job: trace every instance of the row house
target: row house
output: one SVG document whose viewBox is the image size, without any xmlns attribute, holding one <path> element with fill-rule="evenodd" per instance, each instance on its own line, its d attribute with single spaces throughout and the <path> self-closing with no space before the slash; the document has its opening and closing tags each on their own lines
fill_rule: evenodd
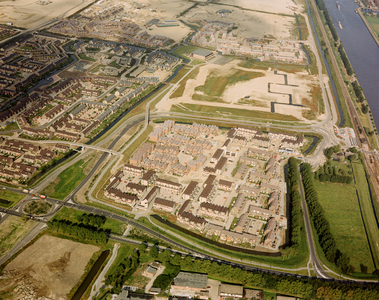
<svg viewBox="0 0 379 300">
<path fill-rule="evenodd" d="M 249 170 L 249 168 L 245 162 L 242 162 L 239 166 L 234 176 L 235 177 L 239 179 L 244 180 L 244 179 L 246 176 Z"/>
<path fill-rule="evenodd" d="M 200 202 L 207 202 L 205 201 L 211 202 L 214 198 L 216 194 L 216 185 L 212 184 L 207 184 L 206 186 L 201 193 L 199 199 Z"/>
<path fill-rule="evenodd" d="M 185 153 L 192 156 L 196 156 L 202 154 L 203 150 L 204 149 L 200 146 L 193 145 L 189 144 L 186 144 L 184 150 L 183 149 L 184 153 Z"/>
<path fill-rule="evenodd" d="M 139 199 L 137 196 L 122 192 L 116 189 L 111 187 L 112 188 L 107 188 L 104 193 L 106 197 L 113 199 L 117 203 L 128 205 L 134 207 L 137 202 Z"/>
<path fill-rule="evenodd" d="M 19 163 L 14 162 L 12 165 L 12 168 L 15 169 L 20 169 L 20 171 L 23 171 L 28 172 L 32 174 L 34 174 L 37 170 L 37 168 L 36 167 L 25 164 Z"/>
<path fill-rule="evenodd" d="M 131 176 L 140 177 L 143 175 L 143 169 L 140 167 L 129 164 L 125 164 L 123 168 L 123 172 L 133 175 Z"/>
<path fill-rule="evenodd" d="M 239 233 L 246 232 L 248 232 L 252 219 L 250 218 L 248 213 L 245 213 L 240 216 L 240 217 L 235 228 L 235 231 Z"/>
<path fill-rule="evenodd" d="M 248 211 L 249 215 L 255 217 L 267 220 L 268 219 L 272 216 L 272 212 L 270 210 L 259 207 L 258 206 L 250 205 Z"/>
<path fill-rule="evenodd" d="M 175 175 L 181 176 L 185 176 L 189 174 L 190 170 L 190 167 L 186 165 L 183 165 L 179 163 L 176 163 L 171 165 L 170 170 L 169 172 Z"/>
<path fill-rule="evenodd" d="M 197 171 L 199 167 L 200 169 L 206 162 L 207 158 L 208 157 L 202 154 L 200 154 L 195 158 L 197 159 L 193 159 L 185 163 L 189 167 L 191 171 Z"/>
<path fill-rule="evenodd" d="M 152 159 L 158 160 L 158 161 L 167 163 L 169 165 L 178 163 L 178 157 L 176 156 L 171 155 L 167 154 L 159 153 L 155 153 L 154 155 L 153 153 Z"/>
<path fill-rule="evenodd" d="M 194 200 L 195 196 L 196 196 L 200 189 L 200 187 L 196 181 L 191 181 L 188 185 L 184 191 L 182 196 L 184 200 Z"/>
<path fill-rule="evenodd" d="M 41 164 L 48 163 L 51 159 L 50 157 L 44 156 L 36 156 L 25 154 L 26 155 L 22 156 L 22 161 L 27 163 L 34 164 Z"/>
<path fill-rule="evenodd" d="M 79 139 L 80 138 L 79 134 L 73 133 L 66 131 L 61 130 L 57 130 L 54 132 L 54 136 L 65 139 L 75 141 Z"/>
<path fill-rule="evenodd" d="M 271 177 L 271 176 L 258 172 L 254 171 L 250 171 L 248 179 L 251 182 L 258 183 L 262 182 L 263 183 L 268 183 L 270 181 Z"/>
<path fill-rule="evenodd" d="M 185 144 L 184 142 L 179 140 L 175 140 L 175 139 L 163 136 L 161 136 L 160 138 L 159 136 L 157 143 L 163 145 L 168 145 L 180 147 L 184 144 L 184 145 L 188 143 L 186 142 Z"/>
<path fill-rule="evenodd" d="M 9 166 L 10 165 L 13 163 L 13 159 L 9 157 L 1 155 L 0 156 L 0 164 L 7 165 Z"/>
<path fill-rule="evenodd" d="M 233 139 L 237 132 L 237 129 L 233 128 L 231 128 L 227 133 L 227 138 L 229 139 Z"/>
<path fill-rule="evenodd" d="M 269 232 L 276 229 L 277 223 L 275 219 L 276 218 L 270 218 L 268 221 L 264 231 L 264 235 L 266 236 Z"/>
<path fill-rule="evenodd" d="M 213 185 L 217 183 L 216 178 L 216 176 L 212 174 L 210 174 L 207 178 L 203 184 L 203 187 L 205 187 L 209 185 Z"/>
<path fill-rule="evenodd" d="M 273 230 L 269 232 L 265 237 L 264 242 L 264 246 L 269 247 L 270 247 L 274 246 L 273 241 L 274 243 L 275 237 L 275 231 Z"/>
<path fill-rule="evenodd" d="M 172 193 L 180 193 L 182 186 L 180 183 L 177 183 L 162 179 L 157 179 L 156 182 L 156 187 L 157 185 L 160 189 L 168 191 Z"/>
<path fill-rule="evenodd" d="M 264 160 L 269 160 L 273 154 L 269 152 L 269 151 L 261 149 L 255 148 L 248 148 L 247 155 L 249 157 Z"/>
<path fill-rule="evenodd" d="M 218 162 L 224 154 L 224 150 L 220 149 L 217 149 L 214 153 L 211 158 L 211 162 L 214 163 Z"/>
<path fill-rule="evenodd" d="M 172 129 L 173 132 L 177 134 L 188 135 L 186 136 L 193 137 L 197 137 L 199 133 L 197 129 L 193 128 L 191 125 L 189 126 L 181 124 L 175 124 Z"/>
<path fill-rule="evenodd" d="M 226 207 L 225 207 L 207 202 L 204 202 L 200 204 L 200 207 L 199 214 L 204 215 L 209 217 L 218 219 L 225 220 L 228 218 L 229 214 L 229 209 Z"/>
<path fill-rule="evenodd" d="M 232 141 L 230 138 L 227 138 L 223 144 L 221 148 L 222 150 L 226 151 L 230 145 Z"/>
<path fill-rule="evenodd" d="M 157 197 L 154 202 L 153 207 L 155 209 L 164 211 L 170 213 L 172 212 L 174 208 L 176 203 L 174 201 L 168 200 L 161 198 L 159 198 Z"/>
<path fill-rule="evenodd" d="M 85 135 L 85 136 L 90 133 L 99 125 L 100 125 L 100 122 L 97 120 L 96 120 L 88 126 L 82 131 L 83 135 Z"/>
<path fill-rule="evenodd" d="M 226 166 L 228 159 L 227 157 L 223 156 L 217 163 L 215 166 L 216 173 L 218 174 L 222 174 L 222 173 Z"/>
<path fill-rule="evenodd" d="M 190 207 L 190 200 L 186 200 L 182 206 L 179 210 L 177 215 L 178 217 L 178 221 L 188 225 L 189 226 L 200 231 L 201 233 L 204 229 L 207 223 L 204 218 L 199 217 L 195 216 L 190 212 L 188 211 Z"/>
<path fill-rule="evenodd" d="M 294 141 L 295 141 L 299 138 L 295 135 L 286 133 L 278 132 L 269 132 L 268 135 L 270 138 L 283 140 L 284 139 L 290 139 Z"/>
<path fill-rule="evenodd" d="M 262 193 L 271 194 L 271 193 L 276 191 L 277 192 L 281 191 L 280 190 L 280 187 L 278 186 L 266 183 L 261 183 L 260 188 Z"/>
<path fill-rule="evenodd" d="M 160 153 L 162 153 L 176 156 L 177 155 L 179 154 L 180 150 L 181 149 L 177 146 L 171 146 L 161 145 L 157 145 L 155 149 L 155 152 Z"/>
<path fill-rule="evenodd" d="M 209 134 L 218 135 L 218 132 L 219 128 L 215 125 L 198 124 L 196 122 L 192 124 L 192 127 L 197 129 L 200 132 L 205 134 Z"/>
<path fill-rule="evenodd" d="M 58 144 L 55 145 L 55 150 L 59 152 L 65 153 L 69 151 L 70 149 L 70 147 L 64 145 Z"/>
<path fill-rule="evenodd" d="M 152 201 L 158 196 L 160 191 L 159 187 L 154 186 L 150 191 L 139 204 L 138 207 L 138 208 L 146 210 L 149 206 Z"/>
<path fill-rule="evenodd" d="M 239 147 L 245 147 L 247 142 L 247 138 L 244 136 L 236 135 L 233 140 L 232 144 L 234 145 L 232 146 Z"/>
<path fill-rule="evenodd" d="M 74 130 L 76 132 L 80 132 L 82 130 L 82 126 L 80 125 L 68 122 L 68 123 L 65 124 L 65 128 L 68 129 Z"/>
<path fill-rule="evenodd" d="M 96 97 L 100 96 L 101 92 L 98 90 L 86 89 L 84 89 L 80 92 L 84 95 L 89 96 Z"/>
<path fill-rule="evenodd" d="M 53 118 L 62 111 L 64 110 L 64 106 L 61 104 L 59 104 L 57 105 L 47 112 L 45 113 L 45 117 L 49 119 L 52 119 Z"/>
<path fill-rule="evenodd" d="M 233 182 L 221 179 L 220 178 L 218 188 L 225 191 L 230 191 L 232 190 Z"/>
<path fill-rule="evenodd" d="M 144 158 L 140 164 L 143 168 L 153 170 L 157 172 L 164 172 L 168 166 L 169 165 L 165 162 L 157 160 L 146 158 Z"/>
<path fill-rule="evenodd" d="M 28 151 L 33 152 L 38 152 L 39 150 L 39 146 L 34 145 L 20 141 L 16 140 L 8 139 L 10 140 L 6 140 L 5 145 L 10 147 L 11 146 L 20 150 Z"/>
<path fill-rule="evenodd" d="M 268 137 L 258 136 L 254 136 L 254 138 L 252 140 L 253 145 L 255 145 L 264 148 L 268 148 L 270 143 L 270 138 Z"/>
<path fill-rule="evenodd" d="M 245 211 L 246 203 L 247 205 L 248 200 L 243 193 L 239 193 L 234 203 L 233 204 L 233 208 L 232 206 L 231 212 L 234 214 L 239 214 Z"/>
<path fill-rule="evenodd" d="M 130 158 L 129 163 L 136 166 L 140 164 L 144 158 L 146 158 L 151 154 L 154 149 L 155 145 L 152 143 L 145 143 L 133 154 L 134 155 Z"/>
<path fill-rule="evenodd" d="M 40 155 L 43 156 L 50 157 L 48 158 L 54 159 L 56 157 L 56 153 L 53 151 L 46 149 L 41 149 L 40 151 Z"/>
<path fill-rule="evenodd" d="M 245 136 L 250 138 L 256 135 L 256 134 L 258 130 L 250 127 L 239 126 L 236 134 L 238 134 L 240 136 Z"/>
<path fill-rule="evenodd" d="M 296 141 L 292 139 L 286 138 L 281 141 L 280 147 L 302 147 L 304 144 L 304 140 L 303 136 L 299 136 Z"/>
<path fill-rule="evenodd" d="M 132 182 L 128 182 L 125 188 L 127 193 L 134 194 L 138 194 L 136 195 L 141 196 L 146 192 L 147 188 L 146 186 L 138 184 Z"/>
<path fill-rule="evenodd" d="M 145 173 L 144 173 L 141 179 L 141 184 L 147 186 L 148 186 L 152 185 L 155 181 L 157 177 L 156 173 L 152 170 L 149 170 Z"/>
<path fill-rule="evenodd" d="M 24 155 L 24 151 L 20 150 L 14 148 L 1 145 L 0 146 L 0 152 L 3 153 L 10 155 L 16 156 L 20 157 L 23 153 Z"/>
<path fill-rule="evenodd" d="M 261 191 L 260 190 L 259 188 L 252 187 L 242 184 L 239 187 L 239 191 L 240 193 L 244 193 L 246 196 L 255 198 L 259 196 Z"/>
<path fill-rule="evenodd" d="M 248 166 L 253 167 L 259 165 L 260 161 L 261 162 L 260 160 L 245 156 L 241 156 L 239 160 L 241 161 L 239 162 L 246 163 Z"/>
<path fill-rule="evenodd" d="M 203 149 L 206 150 L 210 150 L 212 147 L 212 142 L 208 140 L 196 139 L 195 139 L 191 141 L 191 144 L 195 146 L 199 146 Z"/>
<path fill-rule="evenodd" d="M 257 236 L 251 234 L 245 233 L 240 233 L 226 230 L 221 226 L 213 224 L 208 224 L 207 229 L 206 227 L 207 233 L 207 235 L 215 235 L 220 237 L 220 241 L 223 242 L 227 243 L 240 244 L 247 243 L 251 245 L 251 246 L 255 246 L 259 241 L 261 239 Z"/>
<path fill-rule="evenodd" d="M 28 127 L 24 127 L 22 133 L 26 135 L 31 137 L 46 138 L 50 139 L 52 135 L 52 133 L 50 130 L 44 129 L 36 129 Z"/>
</svg>

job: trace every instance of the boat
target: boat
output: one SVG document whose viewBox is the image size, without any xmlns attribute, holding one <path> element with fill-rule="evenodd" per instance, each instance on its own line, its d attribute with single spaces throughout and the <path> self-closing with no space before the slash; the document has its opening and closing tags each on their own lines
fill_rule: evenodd
<svg viewBox="0 0 379 300">
<path fill-rule="evenodd" d="M 339 1 L 336 1 L 336 5 L 338 9 L 339 10 L 340 10 L 340 6 L 338 2 Z"/>
<path fill-rule="evenodd" d="M 342 28 L 343 30 L 343 28 L 340 21 L 339 23 L 338 21 L 338 24 L 341 30 Z"/>
<path fill-rule="evenodd" d="M 358 8 L 356 8 L 355 11 L 356 14 L 358 14 Z"/>
</svg>

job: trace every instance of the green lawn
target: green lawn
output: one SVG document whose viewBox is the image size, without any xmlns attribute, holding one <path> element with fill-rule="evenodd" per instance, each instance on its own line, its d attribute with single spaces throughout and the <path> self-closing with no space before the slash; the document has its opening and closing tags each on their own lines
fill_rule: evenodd
<svg viewBox="0 0 379 300">
<path fill-rule="evenodd" d="M 84 212 L 71 208 L 64 207 L 54 216 L 54 220 L 59 220 L 63 219 L 65 220 L 69 220 L 73 222 L 78 222 L 78 216 L 80 216 L 84 214 Z M 112 233 L 117 234 L 123 234 L 127 228 L 127 224 L 120 221 L 109 218 L 107 218 L 105 223 L 100 227 L 105 230 L 110 230 Z"/>
<path fill-rule="evenodd" d="M 189 110 L 185 110 L 177 106 L 173 106 L 170 111 L 177 112 L 194 112 L 210 116 L 216 117 L 220 117 L 220 114 L 227 116 L 225 117 L 230 117 L 235 116 L 253 118 L 262 119 L 266 119 L 282 121 L 298 121 L 298 119 L 292 116 L 283 115 L 278 113 L 274 113 L 248 110 L 231 108 L 216 107 L 203 105 L 198 105 L 183 103 L 180 104 Z"/>
<path fill-rule="evenodd" d="M 377 17 L 366 16 L 367 19 L 371 25 L 378 36 L 379 36 L 379 18 Z"/>
<path fill-rule="evenodd" d="M 368 267 L 368 271 L 370 272 L 374 271 L 374 268 L 370 252 L 360 213 L 359 206 L 356 194 L 356 190 L 354 184 L 344 184 L 322 183 L 315 181 L 315 187 L 318 192 L 319 201 L 325 212 L 326 216 L 330 222 L 331 232 L 335 239 L 338 247 L 342 252 L 347 254 L 350 258 L 350 262 L 358 273 L 361 268 L 360 265 L 362 264 Z"/>
<path fill-rule="evenodd" d="M 60 174 L 58 177 L 60 181 L 54 187 L 54 192 L 48 196 L 62 200 L 75 188 L 79 185 L 79 184 L 86 176 L 83 171 L 84 167 L 89 163 L 85 163 L 83 159 L 82 159 L 77 162 L 62 172 Z"/>
<path fill-rule="evenodd" d="M 12 203 L 6 204 L 4 204 L 0 202 L 0 206 L 8 208 L 10 208 L 14 206 L 25 197 L 25 194 L 14 192 L 7 190 L 1 189 L 0 192 L 0 199 L 2 199 L 10 201 Z"/>
</svg>

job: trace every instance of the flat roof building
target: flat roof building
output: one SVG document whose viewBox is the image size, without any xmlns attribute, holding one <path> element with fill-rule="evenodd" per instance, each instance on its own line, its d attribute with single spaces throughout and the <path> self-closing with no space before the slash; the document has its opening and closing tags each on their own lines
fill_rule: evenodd
<svg viewBox="0 0 379 300">
<path fill-rule="evenodd" d="M 203 49 L 198 49 L 191 53 L 191 57 L 203 60 L 207 60 L 212 58 L 214 57 L 214 53 L 211 51 Z"/>
</svg>

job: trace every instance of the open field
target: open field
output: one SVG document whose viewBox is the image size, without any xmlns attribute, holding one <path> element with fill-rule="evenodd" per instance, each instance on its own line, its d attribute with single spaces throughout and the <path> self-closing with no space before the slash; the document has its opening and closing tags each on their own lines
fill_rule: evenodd
<svg viewBox="0 0 379 300">
<path fill-rule="evenodd" d="M 9 208 L 14 206 L 15 205 L 25 197 L 25 194 L 14 192 L 7 190 L 1 189 L 0 192 L 0 199 L 2 199 L 10 201 L 11 203 L 8 204 L 4 204 L 0 202 L 0 206 L 6 207 Z"/>
<path fill-rule="evenodd" d="M 213 111 L 220 110 L 220 102 L 228 115 L 235 114 L 231 111 L 241 110 L 246 111 L 243 115 L 250 116 L 256 115 L 263 119 L 265 114 L 268 118 L 280 119 L 284 118 L 274 115 L 285 115 L 292 120 L 300 120 L 306 122 L 314 122 L 324 119 L 324 108 L 323 101 L 317 81 L 316 75 L 309 75 L 304 67 L 286 65 L 288 71 L 273 70 L 269 65 L 254 63 L 250 66 L 248 61 L 233 60 L 222 66 L 210 63 L 197 67 L 192 71 L 187 73 L 171 96 L 163 98 L 159 105 L 158 111 L 169 111 L 191 106 L 193 107 L 187 111 L 204 112 L 204 110 L 193 108 L 202 104 L 213 107 Z"/>
<path fill-rule="evenodd" d="M 3 23 L 11 22 L 15 26 L 30 29 L 53 20 L 67 17 L 90 4 L 92 0 L 83 0 L 79 2 L 72 0 L 67 1 L 63 0 L 55 0 L 46 5 L 39 4 L 38 1 L 30 0 L 19 0 L 15 1 L 1 1 L 1 12 L 4 14 L 0 16 L 0 22 Z"/>
<path fill-rule="evenodd" d="M 375 271 L 370 253 L 368 244 L 361 217 L 357 198 L 355 190 L 354 184 L 321 183 L 317 181 L 314 181 L 315 187 L 318 192 L 319 201 L 324 210 L 330 224 L 331 232 L 336 241 L 338 249 L 347 254 L 350 258 L 350 264 L 359 272 L 361 268 L 361 264 L 367 267 L 369 272 Z"/>
<path fill-rule="evenodd" d="M 36 225 L 36 221 L 28 220 L 26 222 L 19 217 L 10 215 L 1 225 L 0 228 L 0 258 L 4 255 L 24 236 L 30 229 Z"/>
<path fill-rule="evenodd" d="M 298 39 L 297 31 L 293 35 L 296 24 L 296 20 L 294 16 L 293 11 L 289 11 L 286 15 L 267 12 L 266 8 L 259 10 L 246 9 L 236 6 L 222 5 L 213 3 L 205 6 L 198 5 L 198 6 L 190 10 L 184 17 L 190 22 L 194 20 L 221 20 L 225 22 L 235 23 L 236 28 L 232 32 L 240 38 L 263 38 L 286 39 Z M 217 14 L 216 12 L 222 9 L 226 9 L 231 11 L 231 13 Z M 287 0 L 282 2 L 291 2 Z M 222 3 L 225 4 L 230 4 L 229 0 L 228 3 Z"/>
<path fill-rule="evenodd" d="M 371 25 L 378 36 L 379 36 L 379 18 L 376 17 L 366 16 L 367 19 Z"/>
<path fill-rule="evenodd" d="M 64 207 L 54 216 L 54 220 L 68 220 L 72 222 L 78 222 L 78 217 L 84 214 L 82 211 L 77 210 L 70 208 Z M 127 224 L 123 223 L 123 222 L 108 218 L 107 218 L 106 222 L 100 227 L 105 230 L 109 230 L 113 233 L 116 234 L 120 234 L 124 233 L 127 227 Z"/>
<path fill-rule="evenodd" d="M 77 162 L 65 170 L 41 192 L 50 196 L 57 199 L 63 200 L 86 176 L 83 171 L 84 168 L 88 162 L 86 164 L 82 158 Z"/>
<path fill-rule="evenodd" d="M 17 123 L 16 122 L 12 122 L 10 123 L 6 126 L 4 128 L 0 128 L 0 131 L 17 130 L 19 130 L 20 129 Z"/>
<path fill-rule="evenodd" d="M 24 296 L 25 291 L 29 290 L 36 293 L 36 297 L 47 297 L 57 300 L 66 299 L 66 295 L 78 281 L 82 275 L 88 262 L 94 253 L 100 249 L 96 246 L 83 244 L 46 235 L 44 235 L 20 254 L 4 268 L 4 275 L 0 281 L 0 293 L 8 292 L 14 294 L 14 298 L 18 299 Z M 17 285 L 20 289 L 14 289 Z M 23 285 L 25 289 L 21 288 Z"/>
<path fill-rule="evenodd" d="M 251 1 L 241 0 L 221 0 L 217 2 L 227 5 L 234 6 L 238 6 L 247 9 L 259 11 L 263 11 L 276 14 L 293 14 L 293 10 L 290 8 L 296 8 L 301 9 L 301 6 L 296 6 L 295 1 L 287 0 L 274 0 L 270 1 L 260 0 Z"/>
</svg>

